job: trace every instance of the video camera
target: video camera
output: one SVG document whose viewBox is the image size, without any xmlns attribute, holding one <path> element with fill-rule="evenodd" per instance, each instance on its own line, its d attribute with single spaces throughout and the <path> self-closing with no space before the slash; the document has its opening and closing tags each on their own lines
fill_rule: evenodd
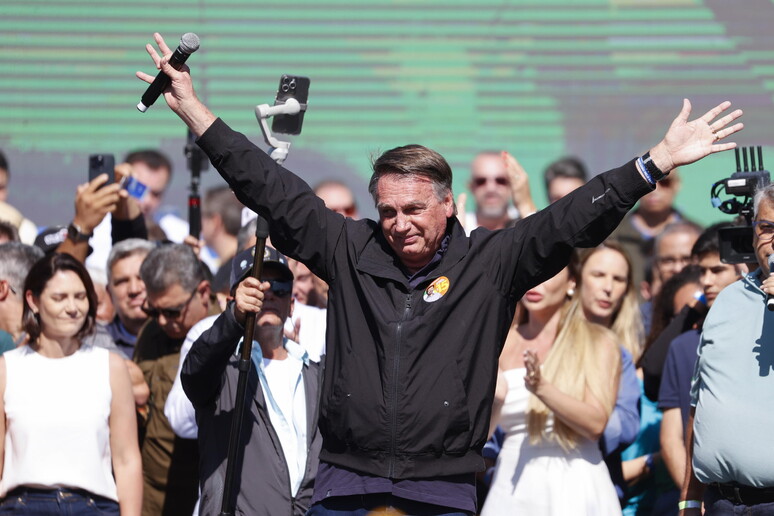
<svg viewBox="0 0 774 516">
<path fill-rule="evenodd" d="M 754 195 L 757 190 L 764 187 L 770 183 L 770 173 L 763 168 L 762 150 L 761 146 L 741 148 L 742 161 L 740 161 L 740 148 L 735 149 L 736 163 L 736 172 L 729 177 L 716 182 L 711 189 L 711 201 L 713 206 L 730 215 L 740 215 L 744 217 L 746 225 L 724 228 L 719 230 L 720 258 L 723 263 L 734 264 L 756 262 L 755 251 L 753 247 L 753 230 L 752 223 L 754 207 Z M 721 200 L 719 195 L 723 192 L 735 196 L 725 200 Z"/>
</svg>

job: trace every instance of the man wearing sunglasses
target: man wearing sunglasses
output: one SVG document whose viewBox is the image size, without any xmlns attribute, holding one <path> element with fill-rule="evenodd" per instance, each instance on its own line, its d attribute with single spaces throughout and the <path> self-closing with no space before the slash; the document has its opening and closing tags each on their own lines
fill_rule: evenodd
<svg viewBox="0 0 774 516">
<path fill-rule="evenodd" d="M 530 192 L 527 174 L 514 159 L 513 162 L 516 166 L 513 172 L 509 171 L 508 162 L 501 152 L 484 151 L 478 154 L 471 163 L 471 175 L 468 187 L 474 198 L 475 204 L 475 213 L 464 213 L 464 227 L 468 233 L 474 229 L 481 227 L 491 230 L 502 229 L 514 223 L 514 215 L 522 218 L 536 211 Z M 514 203 L 515 213 L 511 213 L 511 199 Z"/>
<path fill-rule="evenodd" d="M 284 336 L 284 324 L 293 312 L 293 274 L 288 266 L 287 258 L 272 248 L 265 247 L 263 275 L 260 281 L 249 276 L 253 265 L 255 247 L 240 252 L 234 259 L 231 282 L 234 301 L 194 343 L 184 362 L 181 374 L 182 386 L 195 408 L 202 468 L 200 514 L 217 514 L 221 507 L 230 429 L 234 411 L 238 379 L 239 345 L 244 334 L 247 313 L 256 312 L 252 366 L 249 373 L 247 391 L 251 397 L 246 408 L 249 412 L 242 435 L 243 457 L 235 476 L 236 513 L 260 515 L 290 514 L 303 516 L 309 508 L 321 441 L 317 426 L 318 364 L 310 360 L 305 348 Z"/>
<path fill-rule="evenodd" d="M 198 495 L 198 461 L 196 440 L 177 438 L 164 413 L 164 405 L 177 373 L 181 346 L 187 333 L 195 324 L 210 314 L 210 285 L 205 276 L 203 266 L 189 246 L 181 244 L 168 244 L 153 249 L 141 263 L 140 276 L 145 286 L 146 296 L 142 309 L 151 320 L 142 328 L 135 345 L 134 360 L 139 366 L 150 389 L 150 396 L 141 445 L 144 481 L 143 515 L 164 515 L 191 514 Z"/>
</svg>

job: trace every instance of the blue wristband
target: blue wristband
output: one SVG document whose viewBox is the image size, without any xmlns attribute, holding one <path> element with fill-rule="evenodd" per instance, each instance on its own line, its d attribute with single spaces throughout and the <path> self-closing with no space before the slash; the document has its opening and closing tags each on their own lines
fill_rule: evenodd
<svg viewBox="0 0 774 516">
<path fill-rule="evenodd" d="M 655 182 L 648 171 L 643 160 L 642 156 L 640 156 L 637 161 L 639 168 L 641 172 L 649 183 L 651 185 L 655 186 Z"/>
</svg>

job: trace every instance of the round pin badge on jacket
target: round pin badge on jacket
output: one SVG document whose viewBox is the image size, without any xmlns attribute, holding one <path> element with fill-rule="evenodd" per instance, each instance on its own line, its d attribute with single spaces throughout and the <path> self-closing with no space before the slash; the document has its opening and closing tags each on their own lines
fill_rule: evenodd
<svg viewBox="0 0 774 516">
<path fill-rule="evenodd" d="M 423 295 L 423 301 L 430 303 L 435 302 L 445 295 L 450 287 L 450 283 L 448 278 L 443 275 L 432 282 L 426 289 Z"/>
</svg>

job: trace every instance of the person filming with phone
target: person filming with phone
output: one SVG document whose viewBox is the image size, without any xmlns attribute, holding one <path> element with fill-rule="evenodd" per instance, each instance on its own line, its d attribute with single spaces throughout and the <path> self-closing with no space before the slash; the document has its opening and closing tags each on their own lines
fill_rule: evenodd
<svg viewBox="0 0 774 516">
<path fill-rule="evenodd" d="M 548 279 L 567 265 L 573 247 L 591 247 L 601 243 L 633 205 L 675 167 L 736 146 L 719 141 L 742 129 L 740 109 L 724 115 L 731 103 L 724 102 L 697 119 L 689 121 L 691 106 L 687 100 L 663 139 L 641 158 L 598 176 L 562 200 L 502 231 L 474 230 L 468 238 L 456 218 L 451 169 L 442 155 L 418 144 L 389 149 L 375 161 L 369 186 L 380 220 L 346 218 L 326 208 L 304 181 L 280 165 L 217 117 L 196 97 L 188 67 L 177 70 L 168 64 L 172 52 L 158 33 L 154 35 L 162 56 L 151 45 L 145 46 L 155 65 L 172 79 L 163 94 L 168 105 L 193 131 L 200 146 L 243 204 L 269 221 L 272 244 L 283 253 L 303 263 L 329 284 L 326 364 L 320 401 L 319 426 L 323 441 L 310 514 L 364 514 L 376 507 L 389 506 L 414 515 L 473 514 L 476 510 L 474 474 L 485 466 L 480 452 L 486 440 L 499 356 L 518 299 L 530 288 Z M 138 71 L 138 78 L 151 83 L 154 76 Z"/>
</svg>

